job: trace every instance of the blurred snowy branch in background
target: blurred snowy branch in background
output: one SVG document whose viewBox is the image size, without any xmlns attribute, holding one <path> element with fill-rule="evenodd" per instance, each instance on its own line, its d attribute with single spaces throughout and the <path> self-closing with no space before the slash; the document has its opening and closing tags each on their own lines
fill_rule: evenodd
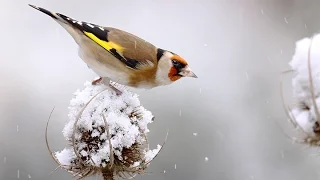
<svg viewBox="0 0 320 180">
<path fill-rule="evenodd" d="M 294 76 L 292 80 L 293 98 L 293 107 L 291 108 L 286 104 L 282 94 L 282 96 L 286 112 L 292 124 L 301 132 L 306 136 L 302 139 L 294 139 L 298 142 L 316 146 L 319 145 L 320 139 L 320 123 L 319 125 L 320 117 L 319 111 L 320 103 L 320 35 L 318 34 L 311 38 L 305 38 L 300 40 L 296 42 L 296 46 L 295 53 L 290 63 L 292 70 L 286 72 L 293 72 L 295 76 Z"/>
<path fill-rule="evenodd" d="M 124 178 L 130 178 L 142 173 L 159 152 L 163 146 L 158 145 L 156 149 L 150 150 L 146 135 L 149 131 L 147 125 L 153 122 L 153 117 L 152 113 L 141 106 L 137 95 L 128 91 L 123 88 L 121 96 L 117 96 L 114 92 L 110 92 L 104 84 L 93 85 L 86 81 L 84 90 L 75 92 L 74 97 L 70 102 L 69 111 L 68 115 L 69 119 L 63 130 L 63 134 L 70 145 L 61 151 L 53 153 L 49 150 L 57 163 L 64 169 L 74 175 L 82 178 L 93 175 L 100 174 L 106 179 L 112 179 L 116 176 Z"/>
</svg>

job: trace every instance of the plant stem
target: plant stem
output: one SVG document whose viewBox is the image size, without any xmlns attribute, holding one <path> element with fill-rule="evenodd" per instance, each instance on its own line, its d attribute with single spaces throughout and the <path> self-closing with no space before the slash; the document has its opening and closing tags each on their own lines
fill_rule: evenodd
<svg viewBox="0 0 320 180">
<path fill-rule="evenodd" d="M 114 177 L 113 170 L 112 169 L 104 168 L 102 171 L 103 180 L 115 180 Z"/>
</svg>

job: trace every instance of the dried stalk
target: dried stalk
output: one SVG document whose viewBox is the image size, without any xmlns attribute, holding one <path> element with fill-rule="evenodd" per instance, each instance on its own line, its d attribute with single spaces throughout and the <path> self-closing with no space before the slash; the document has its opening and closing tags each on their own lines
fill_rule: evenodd
<svg viewBox="0 0 320 180">
<path fill-rule="evenodd" d="M 114 180 L 116 174 L 117 176 L 124 178 L 134 178 L 137 174 L 141 174 L 145 172 L 143 172 L 151 162 L 160 152 L 164 146 L 168 136 L 168 131 L 166 136 L 165 141 L 160 149 L 156 155 L 152 159 L 147 162 L 141 161 L 140 165 L 132 167 L 130 164 L 126 165 L 121 161 L 115 158 L 111 142 L 111 136 L 109 130 L 109 126 L 106 118 L 104 114 L 102 114 L 103 119 L 105 124 L 105 130 L 108 139 L 110 151 L 110 159 L 107 167 L 97 167 L 86 164 L 82 159 L 76 142 L 75 134 L 77 130 L 77 124 L 84 111 L 93 100 L 100 94 L 107 90 L 107 88 L 93 96 L 84 106 L 79 113 L 76 118 L 73 127 L 73 132 L 71 141 L 76 158 L 71 166 L 62 165 L 55 156 L 50 147 L 48 141 L 48 137 L 47 133 L 48 129 L 49 121 L 53 112 L 51 112 L 46 125 L 45 136 L 47 148 L 51 156 L 59 166 L 55 169 L 61 168 L 71 173 L 74 177 L 78 176 L 78 179 L 82 179 L 89 176 L 96 174 L 101 173 L 104 179 L 110 180 Z M 142 150 L 142 144 L 135 147 L 133 146 L 128 149 L 128 155 L 133 156 L 131 153 L 141 153 L 143 149 Z M 132 117 L 141 118 L 141 116 L 139 113 L 139 107 L 132 113 Z M 146 134 L 142 134 L 148 147 L 147 150 L 149 150 L 149 146 Z M 139 154 L 137 154 L 136 158 L 141 158 Z M 89 154 L 92 162 L 94 162 Z"/>
</svg>

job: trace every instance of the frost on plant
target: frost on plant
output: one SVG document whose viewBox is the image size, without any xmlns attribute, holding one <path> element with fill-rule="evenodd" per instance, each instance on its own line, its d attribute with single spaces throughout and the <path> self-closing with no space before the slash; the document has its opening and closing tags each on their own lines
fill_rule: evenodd
<svg viewBox="0 0 320 180">
<path fill-rule="evenodd" d="M 73 98 L 70 102 L 69 111 L 68 115 L 69 119 L 63 130 L 63 134 L 70 145 L 61 151 L 53 153 L 53 156 L 60 166 L 74 175 L 80 177 L 86 177 L 94 174 L 101 173 L 104 179 L 114 179 L 115 176 L 124 177 L 132 177 L 146 169 L 149 164 L 161 150 L 162 146 L 158 145 L 157 149 L 152 150 L 148 149 L 148 144 L 146 136 L 149 131 L 148 124 L 153 122 L 153 117 L 152 113 L 141 106 L 137 95 L 130 92 L 124 89 L 122 95 L 118 96 L 113 92 L 109 91 L 104 84 L 93 85 L 89 82 L 85 82 L 85 89 L 76 91 Z"/>
<path fill-rule="evenodd" d="M 304 139 L 300 141 L 311 145 L 319 145 L 320 139 L 320 125 L 319 127 L 320 117 L 319 109 L 320 105 L 320 35 L 318 34 L 311 38 L 305 38 L 300 40 L 296 42 L 295 52 L 291 61 L 289 64 L 291 66 L 292 70 L 286 72 L 293 72 L 294 76 L 292 80 L 292 84 L 294 103 L 292 108 L 287 107 L 284 103 L 287 114 L 293 125 L 306 135 Z"/>
</svg>

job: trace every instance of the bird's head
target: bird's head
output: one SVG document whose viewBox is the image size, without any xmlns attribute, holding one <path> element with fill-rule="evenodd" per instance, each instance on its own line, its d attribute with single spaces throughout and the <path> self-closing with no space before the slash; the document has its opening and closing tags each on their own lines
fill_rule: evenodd
<svg viewBox="0 0 320 180">
<path fill-rule="evenodd" d="M 172 52 L 166 50 L 158 49 L 158 55 L 157 53 L 158 61 L 158 70 L 157 74 L 158 78 L 162 78 L 163 83 L 168 84 L 178 80 L 182 77 L 190 77 L 197 78 L 197 76 L 193 73 L 186 60 L 180 56 Z M 167 83 L 164 82 L 167 81 Z"/>
</svg>

